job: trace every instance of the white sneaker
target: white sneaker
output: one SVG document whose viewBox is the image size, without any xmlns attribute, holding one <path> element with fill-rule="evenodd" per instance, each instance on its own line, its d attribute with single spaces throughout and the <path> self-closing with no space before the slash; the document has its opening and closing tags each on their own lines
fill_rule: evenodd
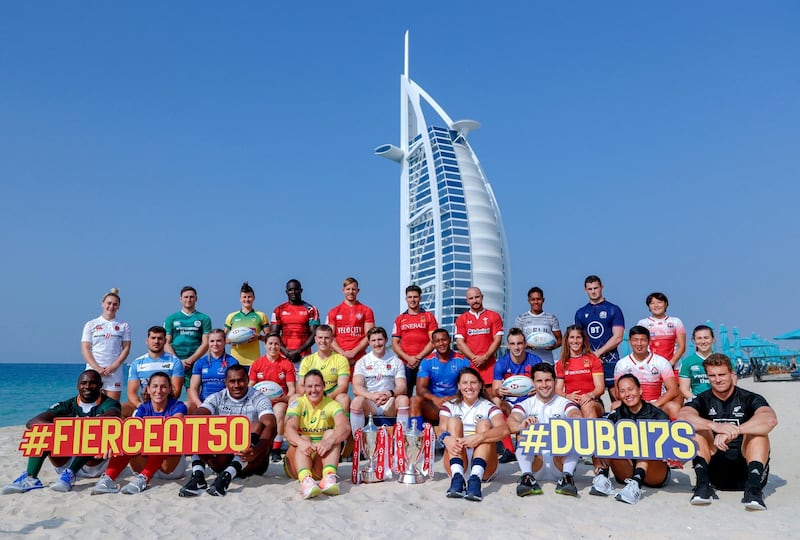
<svg viewBox="0 0 800 540">
<path fill-rule="evenodd" d="M 7 494 L 24 493 L 36 489 L 42 489 L 44 486 L 38 478 L 29 476 L 27 472 L 23 472 L 15 481 L 3 487 L 2 492 L 3 495 Z"/>
<path fill-rule="evenodd" d="M 104 459 L 96 465 L 92 466 L 88 465 L 84 465 L 77 473 L 77 478 L 98 478 L 104 473 L 109 461 L 108 459 Z"/>
<path fill-rule="evenodd" d="M 135 494 L 139 493 L 143 491 L 147 488 L 148 482 L 147 477 L 140 473 L 135 476 L 128 484 L 121 489 L 122 494 Z"/>
<path fill-rule="evenodd" d="M 116 483 L 107 475 L 103 474 L 95 485 L 90 491 L 90 495 L 104 494 L 111 493 L 118 493 L 120 490 Z"/>
<path fill-rule="evenodd" d="M 640 499 L 642 495 L 641 489 L 636 481 L 632 479 L 626 479 L 626 485 L 615 497 L 616 500 L 632 505 L 637 503 Z"/>
<path fill-rule="evenodd" d="M 590 491 L 590 495 L 603 496 L 614 496 L 616 492 L 609 477 L 598 473 L 593 479 Z"/>
<path fill-rule="evenodd" d="M 301 484 L 301 491 L 304 499 L 308 499 L 316 497 L 322 493 L 321 489 L 319 487 L 312 477 L 308 475 Z"/>
<path fill-rule="evenodd" d="M 70 469 L 66 469 L 59 477 L 57 480 L 50 485 L 50 489 L 59 492 L 69 492 L 74 485 L 75 481 L 75 475 Z"/>
</svg>

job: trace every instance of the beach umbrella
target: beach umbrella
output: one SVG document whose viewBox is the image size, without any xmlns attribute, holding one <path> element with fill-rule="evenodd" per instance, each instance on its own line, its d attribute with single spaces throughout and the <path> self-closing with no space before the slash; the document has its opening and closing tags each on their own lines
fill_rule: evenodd
<svg viewBox="0 0 800 540">
<path fill-rule="evenodd" d="M 791 331 L 775 337 L 774 339 L 779 340 L 800 340 L 800 329 L 796 329 L 798 330 Z"/>
</svg>

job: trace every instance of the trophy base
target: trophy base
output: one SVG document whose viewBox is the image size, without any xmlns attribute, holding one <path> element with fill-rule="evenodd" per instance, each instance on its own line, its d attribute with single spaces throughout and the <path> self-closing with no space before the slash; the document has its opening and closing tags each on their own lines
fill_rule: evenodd
<svg viewBox="0 0 800 540">
<path fill-rule="evenodd" d="M 383 482 L 385 479 L 377 479 L 377 472 L 373 469 L 365 469 L 360 471 L 360 476 L 361 482 L 366 483 L 374 483 Z"/>
<path fill-rule="evenodd" d="M 426 477 L 422 474 L 416 470 L 412 472 L 403 472 L 398 475 L 398 482 L 400 483 L 412 485 L 417 484 L 421 484 L 426 481 Z"/>
</svg>

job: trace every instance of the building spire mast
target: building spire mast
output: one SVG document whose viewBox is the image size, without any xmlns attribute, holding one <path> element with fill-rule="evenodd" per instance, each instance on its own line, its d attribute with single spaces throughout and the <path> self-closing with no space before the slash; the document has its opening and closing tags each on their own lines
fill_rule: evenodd
<svg viewBox="0 0 800 540">
<path fill-rule="evenodd" d="M 405 41 L 404 46 L 404 76 L 408 79 L 410 75 L 409 68 L 409 30 L 406 30 L 404 38 Z"/>
</svg>

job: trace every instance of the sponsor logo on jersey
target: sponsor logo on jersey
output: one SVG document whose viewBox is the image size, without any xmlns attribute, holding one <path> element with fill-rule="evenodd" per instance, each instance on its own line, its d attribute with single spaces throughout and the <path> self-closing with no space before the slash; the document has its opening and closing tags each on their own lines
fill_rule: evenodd
<svg viewBox="0 0 800 540">
<path fill-rule="evenodd" d="M 489 334 L 491 333 L 491 329 L 487 328 L 478 329 L 474 329 L 470 328 L 472 329 L 468 329 L 467 334 L 468 336 L 483 335 Z"/>
</svg>

